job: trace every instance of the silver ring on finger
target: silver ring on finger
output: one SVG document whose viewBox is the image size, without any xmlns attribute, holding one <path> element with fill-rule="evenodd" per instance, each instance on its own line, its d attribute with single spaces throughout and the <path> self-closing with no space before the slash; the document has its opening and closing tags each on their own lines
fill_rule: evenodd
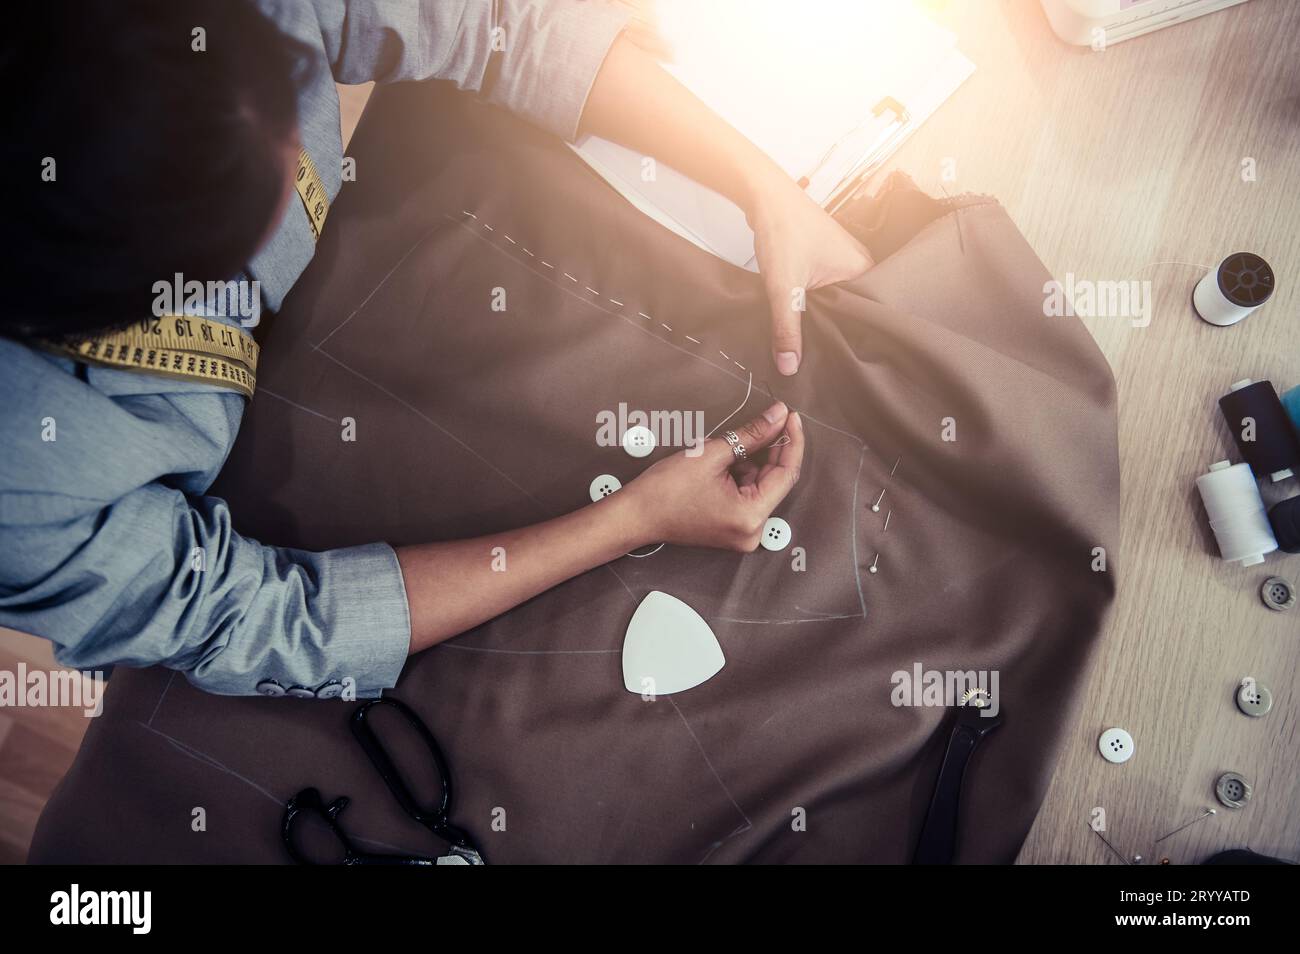
<svg viewBox="0 0 1300 954">
<path fill-rule="evenodd" d="M 728 430 L 723 432 L 723 438 L 727 442 L 736 458 L 741 461 L 746 460 L 747 456 L 746 448 L 735 431 Z"/>
</svg>

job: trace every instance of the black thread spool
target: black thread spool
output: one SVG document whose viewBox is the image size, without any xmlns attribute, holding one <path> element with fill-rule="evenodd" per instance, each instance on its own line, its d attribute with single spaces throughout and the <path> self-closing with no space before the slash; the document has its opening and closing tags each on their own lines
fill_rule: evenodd
<svg viewBox="0 0 1300 954">
<path fill-rule="evenodd" d="M 1291 476 L 1300 466 L 1300 440 L 1271 382 L 1246 379 L 1233 384 L 1229 392 L 1220 399 L 1219 405 L 1239 451 L 1258 479 L 1268 477 L 1276 482 Z M 1246 418 L 1254 421 L 1253 440 L 1244 439 L 1243 434 L 1247 429 Z"/>
<path fill-rule="evenodd" d="M 1300 495 L 1275 504 L 1268 512 L 1268 518 L 1280 549 L 1289 553 L 1300 553 Z"/>
</svg>

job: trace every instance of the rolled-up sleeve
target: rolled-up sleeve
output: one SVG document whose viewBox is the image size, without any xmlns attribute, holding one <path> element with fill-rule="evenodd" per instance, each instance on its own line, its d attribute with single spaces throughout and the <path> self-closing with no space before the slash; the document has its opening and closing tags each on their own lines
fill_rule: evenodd
<svg viewBox="0 0 1300 954">
<path fill-rule="evenodd" d="M 356 697 L 372 696 L 395 684 L 409 650 L 409 615 L 401 573 L 394 550 L 385 543 L 319 552 L 264 546 L 233 531 L 227 504 L 214 497 L 193 497 L 153 482 L 102 509 L 66 523 L 6 527 L 6 552 L 0 556 L 0 623 L 53 640 L 60 663 L 87 671 L 118 664 L 141 666 L 159 664 L 182 671 L 194 685 L 214 693 L 235 695 L 296 690 L 295 695 L 311 695 L 331 686 L 322 697 L 354 690 Z"/>
<path fill-rule="evenodd" d="M 324 49 L 335 79 L 344 83 L 434 79 L 450 80 L 463 89 L 477 91 L 488 101 L 501 106 L 566 139 L 574 139 L 589 90 L 610 47 L 631 17 L 625 8 L 601 0 L 353 0 L 315 0 Z"/>
</svg>

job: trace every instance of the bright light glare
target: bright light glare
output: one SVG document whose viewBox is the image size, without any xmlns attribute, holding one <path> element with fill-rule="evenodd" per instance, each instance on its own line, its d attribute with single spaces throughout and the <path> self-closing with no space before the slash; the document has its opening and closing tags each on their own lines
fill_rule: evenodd
<svg viewBox="0 0 1300 954">
<path fill-rule="evenodd" d="M 928 59 L 944 34 L 909 0 L 658 0 L 656 6 L 661 32 L 674 54 L 668 69 L 750 138 L 764 145 L 784 168 L 806 170 L 816 163 L 828 143 L 837 140 L 848 127 L 865 118 L 877 97 L 906 86 L 919 70 L 930 70 Z M 790 123 L 790 117 L 798 117 L 798 128 L 773 128 L 773 123 Z"/>
</svg>

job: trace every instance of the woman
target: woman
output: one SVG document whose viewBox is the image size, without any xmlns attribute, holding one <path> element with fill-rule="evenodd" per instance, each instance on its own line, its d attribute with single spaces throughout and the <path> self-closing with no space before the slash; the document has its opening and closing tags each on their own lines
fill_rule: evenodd
<svg viewBox="0 0 1300 954">
<path fill-rule="evenodd" d="M 314 553 L 265 545 L 235 534 L 225 502 L 206 495 L 236 436 L 244 398 L 214 385 L 101 366 L 59 350 L 70 336 L 98 335 L 149 315 L 160 279 L 257 281 L 263 305 L 275 310 L 310 260 L 328 203 L 294 189 L 299 174 L 310 169 L 330 199 L 342 185 L 336 82 L 447 79 L 567 139 L 588 131 L 652 154 L 731 198 L 748 213 L 772 308 L 774 365 L 783 375 L 796 373 L 802 345 L 791 292 L 853 277 L 871 264 L 866 252 L 756 149 L 679 85 L 623 34 L 629 18 L 623 6 L 566 0 L 430 0 L 402 3 L 373 0 L 132 2 L 48 3 L 2 42 L 0 72 L 13 97 L 3 150 L 5 176 L 24 185 L 5 219 L 0 320 L 0 623 L 52 639 L 60 662 L 76 668 L 162 664 L 181 671 L 200 688 L 225 694 L 372 695 L 395 684 L 406 656 L 486 621 L 554 585 L 650 542 L 754 550 L 765 520 L 798 478 L 805 441 L 799 417 L 778 404 L 696 456 L 680 453 L 656 463 L 618 493 L 573 513 L 501 535 L 394 548 L 380 544 Z M 491 552 L 504 547 L 509 572 L 494 572 Z"/>
</svg>

